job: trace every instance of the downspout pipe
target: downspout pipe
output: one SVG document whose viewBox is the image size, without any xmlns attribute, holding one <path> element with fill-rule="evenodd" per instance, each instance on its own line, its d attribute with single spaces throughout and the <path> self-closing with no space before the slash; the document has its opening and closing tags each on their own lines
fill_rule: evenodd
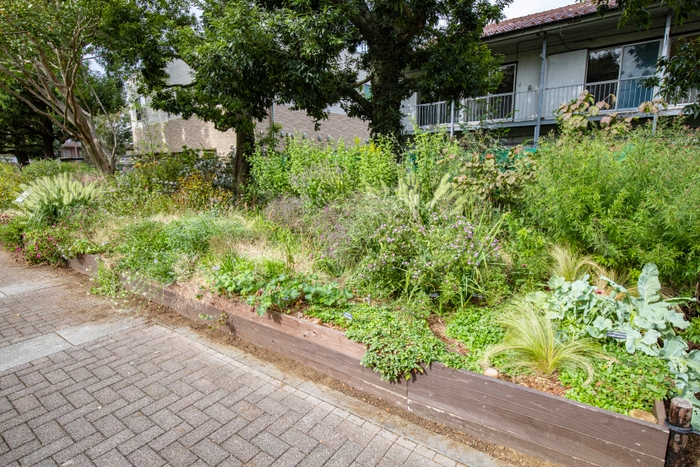
<svg viewBox="0 0 700 467">
<path fill-rule="evenodd" d="M 541 59 L 540 83 L 538 95 L 538 107 L 536 124 L 534 132 L 534 144 L 537 145 L 540 136 L 543 104 L 543 99 L 546 75 L 547 53 L 547 32 L 543 30 L 543 37 Z"/>
</svg>

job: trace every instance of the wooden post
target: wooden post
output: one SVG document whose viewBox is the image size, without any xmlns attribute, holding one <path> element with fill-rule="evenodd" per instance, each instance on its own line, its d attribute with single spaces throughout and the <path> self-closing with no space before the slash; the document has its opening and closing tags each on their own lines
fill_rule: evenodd
<svg viewBox="0 0 700 467">
<path fill-rule="evenodd" d="M 683 467 L 685 458 L 685 450 L 690 435 L 686 434 L 675 433 L 671 430 L 667 450 L 665 467 Z M 693 409 L 692 403 L 687 400 L 680 398 L 674 398 L 671 402 L 668 417 L 670 425 L 681 428 L 691 428 L 691 421 Z"/>
</svg>

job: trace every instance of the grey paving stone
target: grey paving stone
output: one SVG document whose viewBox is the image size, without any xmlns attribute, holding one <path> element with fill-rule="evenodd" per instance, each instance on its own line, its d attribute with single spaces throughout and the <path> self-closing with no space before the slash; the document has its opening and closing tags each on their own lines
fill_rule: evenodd
<svg viewBox="0 0 700 467">
<path fill-rule="evenodd" d="M 173 467 L 185 467 L 189 466 L 197 460 L 197 457 L 187 448 L 180 443 L 176 441 L 159 451 L 159 455 L 163 458 Z"/>
<path fill-rule="evenodd" d="M 95 464 L 99 467 L 132 467 L 132 463 L 117 450 L 113 449 L 102 456 L 95 460 Z"/>
<path fill-rule="evenodd" d="M 191 448 L 191 451 L 197 455 L 198 457 L 209 465 L 217 465 L 229 456 L 228 452 L 211 441 L 207 439 L 204 439 Z"/>
<path fill-rule="evenodd" d="M 144 446 L 128 455 L 127 458 L 131 461 L 133 465 L 138 466 L 159 467 L 165 464 L 167 462 L 162 458 L 154 451 L 148 446 Z"/>
</svg>

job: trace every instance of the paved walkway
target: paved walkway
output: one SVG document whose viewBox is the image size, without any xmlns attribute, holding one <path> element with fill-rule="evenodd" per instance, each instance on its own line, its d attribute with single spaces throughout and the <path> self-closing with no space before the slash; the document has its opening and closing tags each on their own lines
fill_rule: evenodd
<svg viewBox="0 0 700 467">
<path fill-rule="evenodd" d="M 500 461 L 330 389 L 290 375 L 235 348 L 211 343 L 188 329 L 173 329 L 148 323 L 115 307 L 109 300 L 86 295 L 88 280 L 45 268 L 30 268 L 14 263 L 6 252 L 0 254 L 0 466 L 216 466 L 435 466 L 505 466 Z"/>
</svg>

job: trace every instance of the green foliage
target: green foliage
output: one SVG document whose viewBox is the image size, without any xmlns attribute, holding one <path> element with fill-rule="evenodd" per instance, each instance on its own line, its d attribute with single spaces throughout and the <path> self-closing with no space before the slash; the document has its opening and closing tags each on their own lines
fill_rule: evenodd
<svg viewBox="0 0 700 467">
<path fill-rule="evenodd" d="M 84 163 L 64 163 L 57 160 L 36 160 L 27 165 L 22 168 L 22 182 L 27 183 L 43 177 L 51 177 L 63 174 L 69 174 L 75 177 L 86 175 L 93 175 L 98 173 L 94 167 Z"/>
<path fill-rule="evenodd" d="M 696 131 L 675 126 L 660 129 L 652 136 L 649 126 L 634 129 L 623 141 L 597 132 L 594 137 L 580 139 L 566 136 L 543 143 L 540 147 L 536 182 L 527 186 L 527 207 L 533 222 L 542 227 L 553 240 L 567 243 L 584 252 L 590 252 L 599 264 L 628 270 L 650 262 L 656 263 L 665 279 L 680 287 L 695 282 L 700 266 L 700 187 L 697 170 L 697 155 L 700 145 Z"/>
<path fill-rule="evenodd" d="M 566 392 L 564 397 L 627 415 L 631 409 L 651 410 L 656 400 L 664 400 L 673 394 L 673 377 L 663 360 L 642 354 L 630 354 L 621 346 L 614 343 L 606 343 L 601 350 L 613 360 L 601 359 L 593 360 L 595 375 L 592 384 L 584 385 L 587 376 L 586 372 L 566 370 L 560 373 L 559 380 L 563 385 L 572 387 Z"/>
<path fill-rule="evenodd" d="M 68 174 L 64 173 L 55 176 L 41 177 L 27 184 L 19 185 L 26 195 L 19 198 L 16 202 L 19 206 L 29 217 L 29 223 L 35 226 L 49 225 L 58 221 L 71 209 L 80 205 L 87 205 L 95 201 L 102 191 L 100 187 L 95 183 L 84 184 L 71 178 Z"/>
<path fill-rule="evenodd" d="M 396 177 L 396 165 L 392 151 L 392 145 L 386 141 L 361 145 L 358 140 L 352 145 L 347 145 L 341 141 L 337 145 L 320 146 L 313 142 L 295 139 L 287 140 L 285 149 L 280 152 L 258 150 L 251 158 L 251 172 L 254 183 L 254 192 L 267 199 L 283 196 L 300 196 L 308 206 L 317 208 L 348 197 L 352 193 L 367 188 L 379 189 L 383 186 L 392 184 Z"/>
<path fill-rule="evenodd" d="M 22 175 L 18 167 L 14 164 L 4 162 L 0 162 L 0 209 L 6 209 L 12 206 L 12 204 L 21 191 L 19 186 L 22 179 Z"/>
<path fill-rule="evenodd" d="M 147 220 L 139 223 L 128 225 L 121 234 L 122 241 L 117 245 L 116 250 L 121 256 L 118 268 L 133 271 L 166 284 L 170 283 L 178 279 L 178 272 L 188 274 L 192 273 L 193 264 L 183 268 L 183 262 L 190 261 L 196 262 L 199 256 L 207 252 L 209 248 L 209 239 L 215 234 L 219 232 L 220 227 L 215 218 L 204 215 L 187 217 L 166 224 L 160 222 Z M 180 271 L 175 270 L 178 262 Z"/>
<path fill-rule="evenodd" d="M 435 297 L 439 304 L 451 307 L 462 306 L 475 295 L 485 295 L 488 287 L 484 272 L 498 263 L 500 245 L 496 235 L 500 226 L 500 221 L 493 222 L 484 216 L 474 223 L 465 217 L 434 213 L 431 217 L 428 226 L 400 219 L 387 219 L 367 240 L 368 251 L 359 268 L 356 281 L 368 290 L 374 290 L 395 296 L 402 294 L 409 296 L 420 292 Z"/>
<path fill-rule="evenodd" d="M 449 319 L 446 329 L 446 336 L 457 339 L 470 351 L 466 358 L 469 363 L 467 367 L 472 371 L 480 371 L 480 367 L 478 363 L 481 359 L 485 350 L 489 347 L 500 343 L 503 339 L 505 331 L 498 321 L 498 316 L 497 311 L 489 308 L 468 307 L 455 312 Z"/>
<path fill-rule="evenodd" d="M 444 343 L 432 334 L 425 320 L 397 311 L 365 305 L 361 305 L 351 309 L 351 320 L 346 335 L 349 339 L 366 344 L 367 350 L 362 360 L 363 365 L 380 373 L 383 379 L 390 381 L 396 381 L 400 379 L 410 379 L 413 374 L 424 372 L 422 364 L 428 365 L 434 361 L 438 361 L 444 353 Z"/>
<path fill-rule="evenodd" d="M 691 320 L 690 325 L 686 328 L 682 334 L 682 337 L 688 341 L 694 343 L 692 344 L 700 345 L 700 317 L 696 317 Z"/>
<path fill-rule="evenodd" d="M 98 261 L 97 266 L 97 271 L 94 280 L 94 286 L 89 290 L 93 294 L 114 298 L 124 295 L 124 292 L 122 288 L 121 279 L 115 268 L 110 267 L 103 261 Z"/>
<path fill-rule="evenodd" d="M 605 296 L 597 287 L 589 285 L 587 276 L 581 280 L 570 283 L 561 278 L 554 278 L 549 282 L 553 292 L 551 298 L 541 292 L 529 299 L 549 308 L 549 318 L 560 320 L 562 332 L 572 338 L 586 334 L 597 339 L 606 339 L 608 332 L 620 333 L 620 338 L 624 340 L 625 348 L 629 354 L 641 353 L 664 360 L 673 376 L 676 389 L 699 409 L 700 401 L 694 395 L 700 391 L 700 350 L 688 351 L 688 346 L 684 339 L 676 335 L 676 330 L 689 328 L 689 324 L 682 313 L 676 311 L 674 307 L 689 300 L 681 298 L 662 300 L 659 294 L 661 287 L 656 266 L 650 263 L 645 266 L 640 274 L 637 286 L 638 297 L 631 294 L 624 287 L 609 280 L 610 294 Z"/>
<path fill-rule="evenodd" d="M 483 355 L 484 364 L 488 365 L 491 357 L 503 353 L 508 353 L 506 368 L 528 368 L 536 372 L 548 375 L 566 370 L 582 370 L 587 376 L 583 384 L 589 384 L 595 374 L 591 356 L 597 356 L 596 347 L 591 340 L 576 338 L 564 340 L 557 336 L 557 330 L 553 321 L 547 316 L 546 311 L 527 301 L 514 302 L 513 309 L 498 321 L 506 330 L 503 342 L 491 348 Z"/>
<path fill-rule="evenodd" d="M 0 214 L 0 242 L 5 248 L 12 249 L 18 249 L 22 247 L 23 243 L 23 235 L 27 227 L 27 220 L 26 216 L 13 216 L 2 213 L 4 214 Z"/>
<path fill-rule="evenodd" d="M 65 264 L 65 251 L 63 246 L 69 241 L 70 233 L 64 226 L 55 226 L 50 229 L 45 228 L 39 229 L 28 229 L 23 236 L 23 244 L 22 251 L 27 262 L 36 264 L 46 262 L 53 265 Z"/>
<path fill-rule="evenodd" d="M 272 309 L 283 311 L 296 305 L 306 304 L 327 307 L 335 307 L 342 306 L 353 296 L 350 292 L 341 288 L 337 283 L 323 284 L 318 281 L 316 277 L 290 273 L 284 263 L 265 260 L 259 266 L 251 261 L 230 255 L 225 257 L 214 278 L 213 287 L 219 293 L 233 294 L 244 296 L 249 304 L 257 307 L 257 311 L 261 315 Z"/>
</svg>

